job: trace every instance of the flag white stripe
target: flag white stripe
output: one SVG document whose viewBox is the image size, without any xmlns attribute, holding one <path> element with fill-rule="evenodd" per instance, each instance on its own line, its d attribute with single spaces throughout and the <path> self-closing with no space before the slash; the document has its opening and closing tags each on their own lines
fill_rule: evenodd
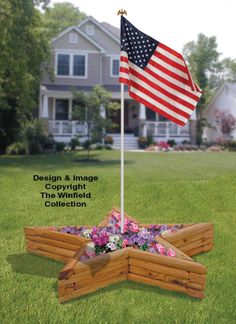
<svg viewBox="0 0 236 324">
<path fill-rule="evenodd" d="M 137 95 L 138 96 L 142 98 L 148 102 L 156 106 L 158 105 L 158 109 L 159 109 L 182 122 L 186 123 L 188 120 L 188 119 L 175 112 L 174 111 L 159 103 L 157 105 L 157 101 L 154 99 L 150 97 L 146 94 L 140 91 L 134 87 L 132 86 L 130 86 L 130 91 Z M 192 111 L 191 112 L 192 114 Z"/>
<path fill-rule="evenodd" d="M 158 97 L 166 101 L 170 104 L 179 109 L 189 114 L 193 113 L 192 112 L 192 109 L 188 109 L 190 108 L 183 106 L 185 105 L 178 103 L 180 102 L 175 101 L 171 98 L 167 96 L 150 86 L 146 83 L 142 81 L 142 80 L 131 74 L 130 75 L 132 80 L 137 83 L 139 84 L 152 93 Z"/>
<path fill-rule="evenodd" d="M 156 48 L 156 52 L 158 52 L 162 54 L 173 61 L 185 67 L 185 65 L 184 61 L 172 54 L 159 46 Z"/>
<path fill-rule="evenodd" d="M 187 91 L 192 93 L 198 97 L 202 96 L 201 95 L 201 93 L 194 91 L 189 86 L 185 84 L 180 81 L 176 80 L 177 79 L 173 78 L 169 75 L 159 70 L 155 67 L 149 64 L 148 63 L 147 68 L 148 68 L 156 74 L 159 75 L 172 83 L 178 86 Z"/>
<path fill-rule="evenodd" d="M 135 70 L 142 75 L 155 84 L 159 86 L 170 93 L 186 101 L 195 106 L 196 105 L 198 101 L 195 100 L 183 94 L 167 85 L 162 82 L 154 77 L 144 70 L 143 70 L 137 66 L 136 66 L 131 62 L 129 62 L 130 67 Z"/>
<path fill-rule="evenodd" d="M 153 55 L 151 58 L 151 60 L 159 64 L 163 67 L 169 70 L 171 75 L 171 72 L 173 72 L 187 80 L 189 80 L 189 77 L 187 73 L 185 73 L 169 64 L 166 62 Z"/>
</svg>

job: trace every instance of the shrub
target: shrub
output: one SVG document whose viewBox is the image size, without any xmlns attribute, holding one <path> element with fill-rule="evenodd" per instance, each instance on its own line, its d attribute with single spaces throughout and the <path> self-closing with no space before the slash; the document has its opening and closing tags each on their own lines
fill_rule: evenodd
<svg viewBox="0 0 236 324">
<path fill-rule="evenodd" d="M 112 136 L 106 136 L 104 140 L 105 144 L 107 145 L 108 144 L 113 145 L 113 140 Z"/>
<path fill-rule="evenodd" d="M 174 147 L 176 145 L 176 141 L 173 139 L 169 140 L 166 142 L 172 147 Z"/>
<path fill-rule="evenodd" d="M 147 138 L 147 144 L 148 146 L 154 144 L 155 143 L 153 139 L 153 136 L 152 135 L 148 135 Z"/>
<path fill-rule="evenodd" d="M 236 141 L 231 141 L 228 143 L 228 147 L 229 151 L 236 151 Z"/>
<path fill-rule="evenodd" d="M 10 155 L 20 155 L 27 154 L 28 152 L 28 148 L 26 143 L 24 142 L 16 142 L 14 143 L 13 143 L 7 147 L 6 153 Z"/>
<path fill-rule="evenodd" d="M 108 144 L 106 144 L 105 147 L 106 150 L 112 150 L 112 146 Z"/>
<path fill-rule="evenodd" d="M 142 136 L 138 138 L 138 145 L 140 149 L 145 149 L 147 146 L 147 138 L 146 137 L 142 137 Z"/>
<path fill-rule="evenodd" d="M 56 151 L 59 152 L 63 151 L 65 147 L 65 143 L 63 142 L 56 142 Z"/>
<path fill-rule="evenodd" d="M 44 147 L 48 144 L 48 135 L 46 131 L 43 127 L 42 122 L 38 120 L 33 120 L 33 121 L 27 124 L 25 129 L 23 133 L 23 137 L 27 143 L 28 145 L 29 153 L 31 154 L 35 154 L 43 152 Z"/>
<path fill-rule="evenodd" d="M 75 138 L 72 138 L 69 144 L 72 150 L 74 150 L 76 146 L 80 146 L 80 142 L 78 138 L 74 137 Z"/>
<path fill-rule="evenodd" d="M 86 140 L 83 144 L 84 149 L 87 150 L 90 148 L 91 142 L 90 140 Z"/>
</svg>

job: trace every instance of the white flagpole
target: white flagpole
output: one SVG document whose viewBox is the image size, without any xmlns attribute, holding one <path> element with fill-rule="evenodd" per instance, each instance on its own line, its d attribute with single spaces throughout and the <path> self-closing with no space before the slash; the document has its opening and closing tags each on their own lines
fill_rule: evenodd
<svg viewBox="0 0 236 324">
<path fill-rule="evenodd" d="M 120 122 L 121 126 L 121 143 L 120 161 L 120 192 L 121 196 L 120 197 L 121 217 L 121 232 L 123 235 L 124 231 L 124 85 L 125 84 L 121 83 L 121 118 Z"/>
</svg>

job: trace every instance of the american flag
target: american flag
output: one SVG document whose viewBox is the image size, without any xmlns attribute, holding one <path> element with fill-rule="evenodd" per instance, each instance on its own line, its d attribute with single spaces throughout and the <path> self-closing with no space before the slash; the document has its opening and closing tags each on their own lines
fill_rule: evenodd
<svg viewBox="0 0 236 324">
<path fill-rule="evenodd" d="M 121 18 L 121 44 L 120 67 L 119 81 L 128 85 L 129 89 L 129 93 L 132 98 L 149 108 L 177 124 L 182 126 L 186 124 L 197 104 L 201 96 L 202 92 L 198 85 L 193 81 L 185 61 L 182 55 L 174 50 L 150 37 L 139 30 L 129 22 L 123 15 Z"/>
</svg>

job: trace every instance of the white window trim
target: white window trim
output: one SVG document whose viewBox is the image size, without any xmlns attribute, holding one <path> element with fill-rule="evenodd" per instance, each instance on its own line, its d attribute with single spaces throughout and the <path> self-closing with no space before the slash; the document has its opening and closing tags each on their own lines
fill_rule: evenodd
<svg viewBox="0 0 236 324">
<path fill-rule="evenodd" d="M 87 79 L 88 65 L 88 54 L 84 52 L 78 51 L 72 51 L 74 52 L 66 51 L 57 51 L 59 52 L 55 52 L 55 74 L 57 78 L 64 78 L 83 79 Z M 74 55 L 83 55 L 85 58 L 85 75 L 83 76 L 79 76 L 73 75 L 73 67 Z M 57 71 L 58 65 L 58 55 L 61 55 L 59 54 L 65 55 L 69 55 L 69 75 L 58 75 L 58 69 Z"/>
<path fill-rule="evenodd" d="M 114 60 L 118 60 L 119 62 L 119 56 L 110 56 L 110 77 L 115 78 L 113 77 L 118 78 L 119 76 L 119 71 L 117 75 L 114 75 L 113 72 L 113 62 Z"/>
<path fill-rule="evenodd" d="M 94 34 L 94 25 L 92 24 L 87 24 L 85 28 L 86 30 L 86 34 L 89 36 L 93 36 Z"/>
</svg>

